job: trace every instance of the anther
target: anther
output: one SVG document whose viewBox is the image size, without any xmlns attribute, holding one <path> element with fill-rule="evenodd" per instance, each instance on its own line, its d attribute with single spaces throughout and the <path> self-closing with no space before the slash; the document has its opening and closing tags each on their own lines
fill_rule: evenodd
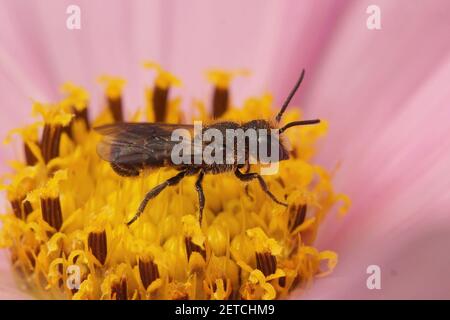
<svg viewBox="0 0 450 320">
<path fill-rule="evenodd" d="M 33 209 L 30 202 L 28 201 L 24 201 L 24 198 L 20 199 L 18 199 L 10 201 L 13 211 L 16 217 L 23 220 L 26 220 L 27 216 L 33 211 Z"/>
<path fill-rule="evenodd" d="M 167 116 L 168 102 L 169 87 L 164 88 L 159 86 L 156 84 L 154 87 L 152 99 L 153 106 L 154 110 L 155 122 L 164 122 Z"/>
<path fill-rule="evenodd" d="M 256 252 L 256 257 L 257 269 L 258 269 L 266 276 L 268 276 L 275 273 L 277 266 L 277 262 L 276 257 L 268 252 L 260 253 Z"/>
<path fill-rule="evenodd" d="M 58 124 L 45 124 L 43 131 L 42 137 L 41 144 L 40 143 L 43 159 L 46 164 L 51 160 L 59 156 L 59 149 L 61 137 L 63 130 L 63 126 Z"/>
<path fill-rule="evenodd" d="M 220 117 L 228 110 L 229 106 L 229 88 L 224 88 L 216 86 L 215 87 L 213 95 L 213 118 L 216 119 Z"/>
<path fill-rule="evenodd" d="M 112 299 L 121 300 L 128 300 L 127 280 L 125 277 L 122 277 L 120 281 L 113 284 L 111 288 L 111 297 Z"/>
<path fill-rule="evenodd" d="M 185 237 L 185 244 L 188 261 L 189 261 L 190 257 L 193 252 L 199 252 L 204 259 L 206 256 L 206 251 L 199 246 L 193 243 L 191 237 Z"/>
<path fill-rule="evenodd" d="M 29 166 L 32 166 L 36 164 L 38 160 L 37 159 L 29 147 L 27 143 L 24 143 L 24 151 L 26 164 Z"/>
<path fill-rule="evenodd" d="M 115 122 L 123 122 L 124 119 L 123 116 L 122 97 L 120 96 L 118 97 L 108 97 L 107 99 L 108 103 L 108 107 L 112 115 Z"/>
<path fill-rule="evenodd" d="M 150 285 L 152 283 L 160 277 L 158 267 L 151 259 L 141 259 L 140 257 L 138 265 L 139 269 L 140 277 L 144 287 L 145 287 L 146 290 Z"/>
<path fill-rule="evenodd" d="M 293 205 L 289 210 L 289 229 L 291 232 L 293 231 L 304 222 L 306 215 L 307 210 L 307 206 L 308 205 L 305 204 L 298 206 L 297 205 Z"/>
<path fill-rule="evenodd" d="M 42 217 L 44 221 L 45 221 L 52 227 L 56 230 L 59 231 L 62 225 L 63 220 L 60 202 L 60 197 L 54 198 L 41 198 L 41 205 Z"/>
<path fill-rule="evenodd" d="M 107 255 L 107 238 L 105 230 L 98 232 L 90 232 L 88 236 L 88 245 L 89 249 L 92 253 L 103 266 L 105 262 Z"/>
</svg>

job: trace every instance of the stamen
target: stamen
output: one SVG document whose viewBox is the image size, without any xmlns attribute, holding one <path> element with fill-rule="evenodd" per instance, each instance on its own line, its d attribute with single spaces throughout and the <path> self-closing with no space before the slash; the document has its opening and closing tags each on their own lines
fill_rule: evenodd
<svg viewBox="0 0 450 320">
<path fill-rule="evenodd" d="M 68 127 L 67 133 L 72 139 L 72 129 L 74 121 L 83 121 L 87 129 L 89 130 L 90 126 L 88 118 L 87 106 L 89 101 L 89 93 L 85 89 L 70 82 L 67 82 L 61 86 L 61 91 L 66 94 L 66 98 L 63 102 L 74 116 Z"/>
<path fill-rule="evenodd" d="M 23 147 L 25 159 L 25 163 L 29 166 L 34 166 L 38 161 L 38 160 L 29 145 L 39 145 L 38 138 L 38 128 L 42 125 L 39 123 L 33 123 L 20 128 L 16 128 L 9 131 L 4 140 L 4 144 L 9 144 L 12 140 L 12 136 L 18 134 L 22 139 L 23 143 Z"/>
<path fill-rule="evenodd" d="M 223 278 L 219 278 L 214 281 L 209 281 L 205 280 L 203 285 L 207 296 L 207 299 L 211 299 L 213 297 L 216 299 L 225 300 L 229 299 L 233 292 L 232 287 L 231 280 L 227 278 L 227 279 Z"/>
<path fill-rule="evenodd" d="M 268 252 L 260 253 L 256 252 L 256 257 L 257 267 L 266 277 L 270 275 L 275 273 L 277 266 L 277 262 L 276 257 Z"/>
<path fill-rule="evenodd" d="M 42 216 L 43 220 L 47 222 L 50 226 L 59 231 L 62 225 L 63 220 L 59 196 L 55 198 L 41 198 L 41 206 Z"/>
<path fill-rule="evenodd" d="M 286 278 L 284 275 L 282 278 L 281 276 L 278 280 L 278 283 L 280 287 L 284 288 L 286 285 Z"/>
<path fill-rule="evenodd" d="M 30 267 L 29 271 L 32 272 L 36 265 L 36 259 L 35 257 L 37 256 L 36 253 L 32 253 L 34 252 L 30 250 L 26 250 L 25 253 L 26 255 L 31 268 Z"/>
<path fill-rule="evenodd" d="M 214 90 L 213 99 L 213 118 L 218 118 L 222 116 L 228 109 L 229 105 L 229 90 L 227 87 L 226 89 L 222 88 L 216 86 Z"/>
<path fill-rule="evenodd" d="M 105 93 L 107 101 L 108 107 L 110 111 L 115 122 L 122 122 L 124 119 L 123 115 L 122 96 L 122 91 L 123 87 L 126 83 L 125 80 L 118 77 L 111 77 L 106 75 L 99 77 L 98 81 L 105 85 Z"/>
<path fill-rule="evenodd" d="M 26 220 L 27 216 L 33 211 L 33 209 L 30 202 L 28 201 L 24 201 L 25 198 L 21 198 L 23 199 L 19 199 L 10 201 L 13 211 L 16 217 L 23 220 Z"/>
<path fill-rule="evenodd" d="M 71 121 L 67 125 L 63 127 L 62 132 L 67 134 L 67 136 L 71 139 L 73 139 L 72 129 L 73 125 L 73 119 L 71 119 Z"/>
<path fill-rule="evenodd" d="M 292 232 L 294 230 L 304 222 L 306 215 L 307 210 L 307 206 L 308 205 L 304 204 L 299 206 L 295 205 L 294 205 L 290 208 L 289 213 L 290 217 L 289 218 L 289 230 Z"/>
<path fill-rule="evenodd" d="M 190 257 L 193 252 L 197 252 L 201 254 L 203 258 L 206 258 L 206 251 L 199 246 L 193 243 L 191 237 L 185 237 L 185 244 L 188 261 L 189 261 Z"/>
<path fill-rule="evenodd" d="M 103 266 L 105 262 L 107 255 L 107 238 L 105 230 L 98 232 L 90 232 L 88 236 L 88 246 L 90 250 L 92 253 Z"/>
<path fill-rule="evenodd" d="M 88 118 L 88 113 L 87 108 L 85 108 L 81 110 L 79 110 L 74 107 L 72 107 L 72 112 L 74 116 L 71 120 L 69 124 L 63 127 L 63 132 L 65 132 L 73 141 L 73 129 L 74 123 L 78 121 L 82 121 L 88 131 L 90 128 L 90 124 Z"/>
<path fill-rule="evenodd" d="M 122 277 L 120 281 L 113 284 L 111 288 L 111 297 L 112 299 L 121 300 L 128 300 L 127 287 L 127 279 L 124 277 Z"/>
<path fill-rule="evenodd" d="M 115 122 L 123 122 L 123 115 L 122 104 L 122 100 L 121 96 L 117 97 L 108 97 L 107 99 L 108 103 L 108 107 L 112 115 Z"/>
<path fill-rule="evenodd" d="M 84 122 L 86 127 L 86 129 L 90 130 L 90 125 L 89 121 L 88 110 L 87 108 L 81 109 L 83 110 L 77 110 L 75 107 L 74 109 L 74 115 L 75 120 L 80 120 Z"/>
<path fill-rule="evenodd" d="M 158 267 L 151 259 L 141 259 L 140 257 L 139 262 L 139 271 L 141 280 L 146 290 L 150 285 L 151 283 L 160 277 Z"/>
<path fill-rule="evenodd" d="M 277 268 L 277 261 L 276 256 L 281 254 L 282 248 L 280 244 L 278 244 L 276 240 L 272 238 L 269 238 L 261 228 L 253 228 L 246 231 L 247 234 L 250 238 L 255 244 L 255 249 L 257 269 L 258 269 L 266 276 L 270 275 L 275 273 Z"/>
<path fill-rule="evenodd" d="M 212 104 L 212 117 L 216 119 L 222 116 L 229 108 L 230 102 L 230 98 L 229 87 L 231 80 L 237 76 L 246 76 L 250 73 L 246 70 L 225 71 L 223 70 L 210 70 L 207 74 L 208 79 L 214 86 L 214 90 Z"/>
<path fill-rule="evenodd" d="M 152 61 L 147 61 L 142 65 L 147 69 L 151 69 L 156 71 L 156 76 L 152 94 L 152 101 L 154 117 L 155 122 L 165 122 L 166 120 L 169 107 L 169 102 L 168 97 L 171 86 L 180 86 L 181 82 L 179 79 L 169 72 L 165 70 L 158 64 Z"/>
<path fill-rule="evenodd" d="M 45 124 L 42 136 L 41 147 L 42 155 L 44 160 L 46 164 L 51 160 L 59 156 L 59 149 L 61 137 L 63 130 L 63 126 L 59 124 Z"/>
<path fill-rule="evenodd" d="M 168 99 L 169 87 L 165 88 L 160 87 L 157 85 L 155 85 L 153 92 L 152 100 L 153 104 L 155 120 L 155 122 L 164 122 L 166 118 L 168 106 Z"/>
<path fill-rule="evenodd" d="M 36 164 L 38 160 L 37 159 L 29 147 L 27 143 L 24 143 L 24 151 L 26 163 L 28 166 L 32 166 Z"/>
</svg>

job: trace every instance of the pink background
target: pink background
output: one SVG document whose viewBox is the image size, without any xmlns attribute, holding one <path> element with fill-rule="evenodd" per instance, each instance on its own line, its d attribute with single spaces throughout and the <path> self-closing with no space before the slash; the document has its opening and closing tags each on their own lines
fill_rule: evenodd
<svg viewBox="0 0 450 320">
<path fill-rule="evenodd" d="M 143 105 L 143 86 L 151 84 L 151 75 L 140 67 L 144 59 L 156 60 L 184 80 L 184 86 L 176 91 L 185 97 L 185 106 L 195 97 L 208 99 L 211 87 L 204 81 L 204 70 L 211 67 L 234 68 L 246 67 L 253 71 L 253 77 L 233 81 L 233 99 L 237 104 L 247 96 L 270 90 L 274 93 L 276 103 L 280 104 L 303 67 L 307 70 L 305 82 L 294 102 L 302 107 L 307 116 L 327 119 L 330 123 L 330 133 L 322 143 L 317 161 L 331 169 L 339 161 L 342 166 L 335 179 L 336 188 L 349 194 L 354 205 L 345 219 L 329 218 L 321 233 L 319 248 L 336 250 L 340 255 L 340 264 L 333 275 L 318 282 L 303 298 L 450 298 L 450 257 L 448 249 L 450 242 L 450 104 L 450 19 L 450 2 L 445 0 L 277 1 L 260 0 L 242 1 L 159 1 L 1 0 L 0 8 L 0 138 L 4 137 L 11 128 L 26 124 L 30 119 L 30 99 L 53 101 L 59 98 L 58 85 L 69 80 L 87 87 L 92 95 L 92 108 L 97 112 L 102 101 L 102 91 L 94 79 L 102 73 L 124 76 L 128 81 L 124 96 L 127 111 Z M 366 267 L 372 264 L 380 265 L 382 272 L 382 290 L 368 290 L 366 286 Z M 81 7 L 81 30 L 67 30 L 65 10 L 70 3 Z M 381 30 L 371 31 L 366 28 L 367 8 L 371 3 L 381 7 Z M 0 263 L 0 298 L 14 297 L 7 273 L 7 262 Z M 6 171 L 5 160 L 20 156 L 12 146 L 1 147 L 0 168 Z"/>
</svg>

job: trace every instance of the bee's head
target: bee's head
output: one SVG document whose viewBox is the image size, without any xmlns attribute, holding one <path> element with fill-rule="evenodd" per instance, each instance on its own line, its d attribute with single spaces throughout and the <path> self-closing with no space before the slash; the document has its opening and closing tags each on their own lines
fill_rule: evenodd
<svg viewBox="0 0 450 320">
<path fill-rule="evenodd" d="M 249 147 L 249 155 L 259 161 L 272 162 L 276 162 L 289 159 L 289 152 L 290 150 L 288 142 L 280 133 L 278 128 L 274 127 L 268 120 L 252 120 L 243 125 L 244 130 L 249 130 L 255 133 L 256 141 L 255 139 L 256 145 L 254 148 Z M 278 150 L 278 156 L 276 153 Z"/>
<path fill-rule="evenodd" d="M 290 147 L 287 139 L 283 138 L 283 133 L 288 129 L 295 126 L 315 124 L 321 122 L 318 119 L 312 120 L 294 121 L 287 124 L 282 127 L 280 125 L 282 117 L 290 102 L 300 85 L 304 77 L 305 71 L 303 70 L 298 80 L 285 101 L 281 109 L 275 118 L 275 122 L 270 122 L 266 120 L 253 120 L 243 124 L 244 130 L 252 129 L 249 131 L 257 132 L 256 136 L 257 138 L 257 148 L 249 148 L 249 156 L 261 161 L 268 162 L 280 161 L 289 159 L 289 155 Z M 278 157 L 272 156 L 273 152 L 271 151 L 277 152 L 278 149 Z M 261 148 L 265 148 L 264 152 L 261 153 Z M 268 158 L 262 159 L 266 154 Z"/>
</svg>

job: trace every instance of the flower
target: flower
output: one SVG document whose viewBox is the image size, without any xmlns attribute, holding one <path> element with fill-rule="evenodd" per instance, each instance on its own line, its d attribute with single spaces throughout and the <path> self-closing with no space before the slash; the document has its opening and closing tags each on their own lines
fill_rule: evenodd
<svg viewBox="0 0 450 320">
<path fill-rule="evenodd" d="M 304 286 L 321 273 L 320 260 L 330 258 L 326 254 L 309 247 L 324 215 L 340 200 L 349 201 L 345 196 L 334 192 L 330 178 L 323 169 L 308 162 L 294 144 L 293 158 L 281 166 L 280 174 L 267 180 L 274 194 L 293 202 L 289 208 L 280 207 L 258 188 L 245 188 L 231 176 L 213 176 L 205 178 L 205 189 L 212 199 L 206 203 L 205 222 L 202 227 L 196 215 L 196 195 L 186 182 L 165 192 L 153 200 L 141 219 L 129 228 L 126 224 L 149 188 L 173 174 L 173 169 L 162 168 L 141 174 L 138 178 L 125 178 L 115 173 L 115 169 L 97 155 L 96 146 L 100 137 L 92 130 L 87 117 L 77 117 L 82 110 L 87 115 L 89 94 L 82 88 L 67 82 L 63 87 L 66 97 L 59 103 L 48 105 L 35 103 L 32 109 L 44 119 L 30 126 L 43 126 L 41 138 L 32 150 L 37 160 L 36 164 L 21 163 L 10 176 L 12 181 L 5 184 L 12 210 L 2 217 L 3 225 L 0 235 L 0 245 L 10 251 L 13 267 L 33 295 L 85 299 L 222 299 L 237 298 L 252 299 L 284 297 L 297 286 Z M 104 84 L 107 107 L 93 123 L 121 122 L 127 115 L 121 103 L 125 81 L 121 78 L 104 76 L 99 79 Z M 157 68 L 158 76 L 147 107 L 154 110 L 154 115 L 164 114 L 163 120 L 181 112 L 170 107 L 166 93 L 165 103 L 150 99 L 160 90 L 169 91 L 170 86 L 181 82 L 157 64 L 147 62 L 146 67 Z M 253 108 L 261 110 L 269 118 L 275 115 L 269 95 L 259 99 L 252 99 L 239 111 L 223 105 L 223 119 L 242 121 L 254 119 Z M 303 144 L 305 154 L 309 154 L 313 144 Z M 28 130 L 20 130 L 26 143 L 29 139 Z M 293 112 L 287 118 L 298 119 L 299 113 Z M 214 71 L 215 75 L 232 75 L 223 71 Z M 323 131 L 324 126 L 304 130 Z M 72 272 L 76 272 L 77 282 L 72 282 Z M 312 220 L 304 220 L 307 210 Z M 229 91 L 229 80 L 227 86 L 220 89 Z M 217 86 L 217 80 L 213 76 L 212 83 Z M 81 121 L 82 126 L 77 126 L 75 121 Z M 329 263 L 329 272 L 335 267 Z M 316 140 L 313 133 L 309 139 Z"/>
<path fill-rule="evenodd" d="M 434 0 L 418 4 L 381 0 L 376 2 L 381 10 L 381 30 L 368 30 L 366 25 L 368 1 L 348 2 L 325 1 L 317 5 L 315 1 L 287 2 L 229 1 L 222 3 L 192 5 L 175 1 L 162 5 L 157 1 L 124 4 L 112 1 L 106 15 L 102 1 L 79 1 L 82 12 L 82 30 L 66 30 L 63 19 L 42 19 L 42 17 L 65 15 L 65 2 L 51 2 L 44 7 L 36 0 L 22 6 L 13 1 L 5 1 L 1 13 L 0 84 L 2 113 L 0 135 L 4 137 L 9 130 L 26 125 L 29 120 L 30 96 L 39 101 L 57 101 L 58 86 L 69 79 L 86 87 L 91 94 L 89 107 L 91 117 L 99 112 L 103 100 L 91 76 L 109 72 L 123 76 L 129 81 L 123 96 L 125 109 L 132 114 L 142 103 L 142 85 L 149 82 L 147 73 L 138 73 L 135 63 L 150 56 L 187 81 L 182 89 L 174 89 L 171 95 L 183 91 L 183 109 L 190 107 L 190 97 L 205 97 L 206 87 L 199 71 L 214 65 L 230 68 L 245 66 L 255 72 L 250 79 L 238 78 L 231 83 L 232 103 L 239 106 L 251 95 L 269 87 L 274 94 L 274 101 L 280 103 L 301 68 L 307 68 L 307 77 L 301 92 L 293 101 L 309 116 L 319 116 L 328 120 L 328 136 L 317 143 L 310 142 L 317 150 L 315 159 L 330 170 L 334 186 L 350 195 L 353 207 L 343 220 L 329 216 L 323 221 L 315 243 L 319 248 L 329 248 L 339 253 L 339 263 L 330 277 L 317 281 L 303 294 L 290 294 L 295 298 L 448 298 L 448 286 L 443 284 L 450 262 L 445 252 L 448 241 L 448 182 L 450 156 L 445 138 L 448 134 L 448 92 L 446 85 L 449 81 L 448 47 L 445 41 L 449 24 L 443 15 L 449 4 L 443 0 Z M 4 257 L 0 262 L 0 287 L 2 296 L 13 297 L 18 291 L 11 285 L 7 262 Z M 367 267 L 374 264 L 382 269 L 382 290 L 370 290 L 366 287 Z M 6 170 L 6 160 L 17 159 L 23 148 L 21 141 L 15 138 L 13 147 L 2 148 L 0 168 Z M 222 219 L 232 226 L 234 222 L 225 215 Z M 223 232 L 211 230 L 211 238 Z M 223 250 L 219 235 L 217 250 Z"/>
</svg>

